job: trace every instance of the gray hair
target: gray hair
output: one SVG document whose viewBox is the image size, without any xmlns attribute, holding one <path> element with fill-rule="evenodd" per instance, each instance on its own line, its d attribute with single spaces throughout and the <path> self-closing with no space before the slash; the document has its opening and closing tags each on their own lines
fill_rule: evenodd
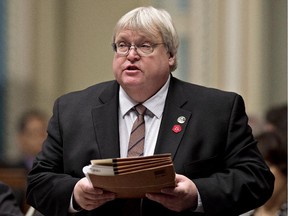
<svg viewBox="0 0 288 216">
<path fill-rule="evenodd" d="M 135 31 L 141 31 L 148 34 L 148 36 L 155 37 L 160 33 L 163 40 L 171 57 L 175 57 L 175 62 L 170 71 L 174 71 L 177 67 L 177 52 L 179 44 L 179 41 L 177 33 L 172 21 L 170 14 L 166 11 L 162 9 L 157 9 L 153 7 L 149 6 L 150 7 L 139 7 L 131 11 L 130 11 L 120 18 L 115 27 L 112 39 L 114 43 L 117 35 L 121 30 L 125 29 L 129 29 Z"/>
</svg>

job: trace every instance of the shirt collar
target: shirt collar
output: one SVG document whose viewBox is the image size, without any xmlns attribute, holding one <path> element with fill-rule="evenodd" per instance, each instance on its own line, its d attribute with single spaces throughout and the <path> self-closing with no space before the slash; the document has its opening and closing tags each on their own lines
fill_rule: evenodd
<svg viewBox="0 0 288 216">
<path fill-rule="evenodd" d="M 147 112 L 150 112 L 158 118 L 160 118 L 162 115 L 164 108 L 166 98 L 168 91 L 170 80 L 170 74 L 166 82 L 158 92 L 142 104 L 150 111 Z M 120 113 L 122 117 L 123 118 L 137 103 L 130 98 L 121 86 L 120 85 L 119 92 L 119 99 Z"/>
</svg>

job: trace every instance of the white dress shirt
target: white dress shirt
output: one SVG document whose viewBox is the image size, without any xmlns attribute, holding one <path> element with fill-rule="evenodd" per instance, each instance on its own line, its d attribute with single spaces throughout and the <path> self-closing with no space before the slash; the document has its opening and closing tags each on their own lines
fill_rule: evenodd
<svg viewBox="0 0 288 216">
<path fill-rule="evenodd" d="M 165 103 L 166 98 L 169 86 L 170 76 L 169 76 L 168 80 L 160 90 L 153 96 L 143 103 L 147 110 L 144 116 L 145 124 L 145 131 L 144 152 L 144 156 L 153 155 L 156 144 L 157 139 Z M 127 157 L 128 150 L 128 146 L 131 130 L 134 122 L 137 117 L 137 113 L 131 110 L 137 103 L 132 100 L 126 93 L 120 85 L 119 98 L 119 127 L 120 149 L 120 157 Z"/>
</svg>

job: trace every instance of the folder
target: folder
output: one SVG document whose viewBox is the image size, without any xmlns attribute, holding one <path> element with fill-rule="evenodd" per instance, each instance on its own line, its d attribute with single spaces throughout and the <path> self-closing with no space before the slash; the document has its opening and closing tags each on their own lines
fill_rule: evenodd
<svg viewBox="0 0 288 216">
<path fill-rule="evenodd" d="M 162 188 L 169 187 L 175 187 L 175 169 L 171 158 L 171 154 L 167 153 L 168 154 L 161 154 L 149 156 L 122 158 L 116 158 L 95 160 L 91 160 L 91 164 L 83 168 L 83 171 L 94 187 L 101 188 L 107 191 L 114 192 L 117 198 L 141 198 L 145 197 L 145 193 L 160 193 Z"/>
</svg>

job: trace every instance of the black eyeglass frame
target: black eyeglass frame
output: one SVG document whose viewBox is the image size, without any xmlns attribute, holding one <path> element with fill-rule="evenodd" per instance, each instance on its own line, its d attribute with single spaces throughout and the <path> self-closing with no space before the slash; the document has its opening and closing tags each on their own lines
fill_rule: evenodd
<svg viewBox="0 0 288 216">
<path fill-rule="evenodd" d="M 132 47 L 134 47 L 134 48 L 137 52 L 139 54 L 138 50 L 140 50 L 140 54 L 147 55 L 149 55 L 153 53 L 155 48 L 160 45 L 164 44 L 165 46 L 165 43 L 157 43 L 151 44 L 150 43 L 151 49 L 152 47 L 151 52 L 146 52 L 142 50 L 141 49 L 141 45 L 129 44 L 124 44 L 127 46 L 128 50 L 124 53 L 120 52 L 119 54 L 119 51 L 117 49 L 117 43 L 111 43 L 113 51 L 117 53 L 119 55 L 123 56 L 127 56 L 131 50 Z"/>
</svg>

